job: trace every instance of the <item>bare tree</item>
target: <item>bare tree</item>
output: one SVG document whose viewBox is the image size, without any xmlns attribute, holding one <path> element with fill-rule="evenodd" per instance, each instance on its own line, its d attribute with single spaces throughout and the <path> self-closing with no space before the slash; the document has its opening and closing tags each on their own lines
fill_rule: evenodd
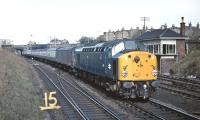
<svg viewBox="0 0 200 120">
<path fill-rule="evenodd" d="M 101 35 L 97 37 L 96 40 L 97 42 L 101 42 L 106 41 L 103 35 Z"/>
<path fill-rule="evenodd" d="M 87 44 L 95 42 L 95 39 L 91 37 L 82 36 L 78 41 L 80 44 Z"/>
</svg>

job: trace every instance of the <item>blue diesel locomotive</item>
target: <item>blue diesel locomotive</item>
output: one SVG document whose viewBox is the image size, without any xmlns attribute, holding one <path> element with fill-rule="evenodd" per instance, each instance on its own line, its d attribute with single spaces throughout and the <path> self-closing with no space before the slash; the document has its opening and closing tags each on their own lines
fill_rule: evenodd
<svg viewBox="0 0 200 120">
<path fill-rule="evenodd" d="M 97 84 L 107 89 L 105 90 L 116 92 L 125 96 L 133 98 L 141 97 L 145 99 L 149 97 L 150 93 L 151 86 L 151 82 L 157 79 L 157 61 L 156 56 L 150 53 L 145 51 L 145 47 L 144 45 L 133 40 L 113 40 L 115 41 L 104 42 L 96 44 L 91 46 L 77 47 L 57 48 L 41 50 L 29 50 L 22 52 L 25 56 L 47 61 L 64 68 L 72 71 L 78 76 L 85 78 L 93 78 L 92 81 Z"/>
</svg>

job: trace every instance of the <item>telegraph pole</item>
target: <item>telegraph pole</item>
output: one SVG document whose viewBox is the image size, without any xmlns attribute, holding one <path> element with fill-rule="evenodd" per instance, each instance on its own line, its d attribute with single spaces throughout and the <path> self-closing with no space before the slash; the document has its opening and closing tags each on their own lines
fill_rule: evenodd
<svg viewBox="0 0 200 120">
<path fill-rule="evenodd" d="M 146 23 L 145 25 L 146 21 L 149 21 L 151 19 L 148 17 L 142 17 L 140 18 L 142 22 L 143 20 L 144 22 L 143 29 L 145 33 L 146 30 Z"/>
<path fill-rule="evenodd" d="M 30 34 L 30 40 L 31 46 L 30 44 L 31 47 L 31 51 L 32 49 L 32 43 L 33 45 L 32 40 L 32 34 Z"/>
</svg>

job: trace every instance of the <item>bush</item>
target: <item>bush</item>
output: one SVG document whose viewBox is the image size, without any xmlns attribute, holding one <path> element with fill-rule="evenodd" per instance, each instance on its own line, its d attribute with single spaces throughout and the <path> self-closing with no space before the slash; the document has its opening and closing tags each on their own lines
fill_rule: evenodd
<svg viewBox="0 0 200 120">
<path fill-rule="evenodd" d="M 182 76 L 186 76 L 191 75 L 200 76 L 200 63 L 199 65 L 200 57 L 200 50 L 196 49 L 194 50 L 190 53 L 185 56 L 180 62 L 175 64 L 172 68 L 172 69 L 175 73 L 180 75 Z"/>
</svg>

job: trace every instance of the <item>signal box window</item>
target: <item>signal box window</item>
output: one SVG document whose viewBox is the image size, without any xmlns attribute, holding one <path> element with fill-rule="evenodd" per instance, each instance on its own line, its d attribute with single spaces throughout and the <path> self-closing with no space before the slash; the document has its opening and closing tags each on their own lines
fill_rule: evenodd
<svg viewBox="0 0 200 120">
<path fill-rule="evenodd" d="M 156 45 L 154 45 L 154 54 L 160 54 L 160 45 L 158 44 Z"/>
<path fill-rule="evenodd" d="M 176 49 L 175 44 L 163 44 L 163 54 L 176 54 L 176 50 L 174 49 Z"/>
</svg>

